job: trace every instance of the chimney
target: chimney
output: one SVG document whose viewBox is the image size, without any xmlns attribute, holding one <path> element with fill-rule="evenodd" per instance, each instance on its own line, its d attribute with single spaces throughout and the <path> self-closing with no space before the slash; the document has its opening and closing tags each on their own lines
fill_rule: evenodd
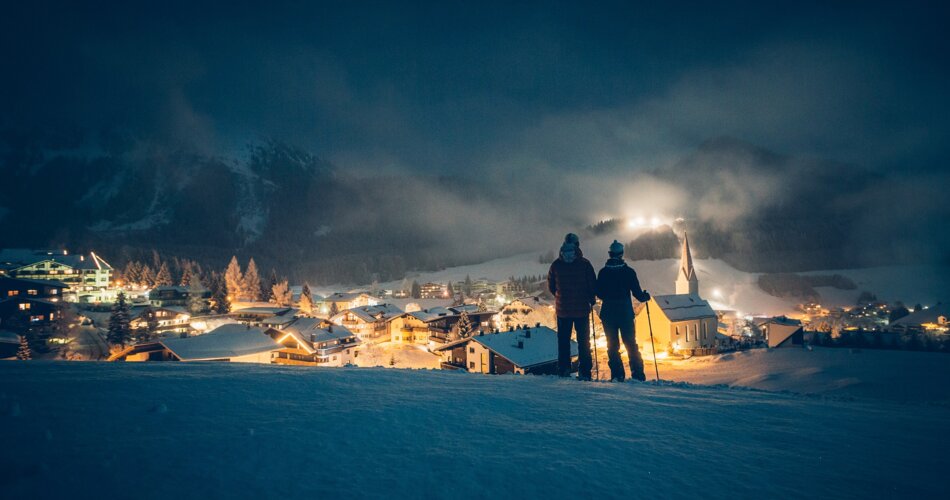
<svg viewBox="0 0 950 500">
<path fill-rule="evenodd" d="M 333 326 L 334 325 L 330 324 L 327 331 L 331 333 L 333 333 Z"/>
<path fill-rule="evenodd" d="M 526 329 L 524 335 L 525 338 L 531 338 L 531 331 L 530 329 Z"/>
<path fill-rule="evenodd" d="M 519 349 L 523 349 L 524 348 L 524 344 L 523 340 L 519 340 L 517 344 L 517 346 Z"/>
<path fill-rule="evenodd" d="M 539 322 L 537 322 L 535 326 L 535 328 L 539 328 L 541 327 L 541 323 Z"/>
</svg>

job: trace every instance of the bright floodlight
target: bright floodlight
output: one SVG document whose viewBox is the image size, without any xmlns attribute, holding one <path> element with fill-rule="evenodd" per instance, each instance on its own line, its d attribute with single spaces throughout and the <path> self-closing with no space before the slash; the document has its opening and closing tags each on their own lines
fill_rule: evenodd
<svg viewBox="0 0 950 500">
<path fill-rule="evenodd" d="M 720 290 L 717 288 L 713 290 L 713 295 L 718 298 L 721 298 L 722 295 Z"/>
<path fill-rule="evenodd" d="M 659 217 L 655 217 L 655 215 L 651 220 L 651 225 L 654 229 L 655 228 L 661 225 L 662 222 L 661 221 Z"/>
</svg>

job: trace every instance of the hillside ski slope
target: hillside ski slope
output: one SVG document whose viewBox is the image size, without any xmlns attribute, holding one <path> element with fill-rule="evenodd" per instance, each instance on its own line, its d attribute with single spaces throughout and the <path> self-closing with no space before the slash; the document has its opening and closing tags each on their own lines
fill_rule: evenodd
<svg viewBox="0 0 950 500">
<path fill-rule="evenodd" d="M 764 498 L 947 498 L 944 457 L 950 440 L 946 429 L 950 408 L 941 404 L 829 398 L 749 390 L 681 385 L 584 383 L 548 377 L 474 375 L 450 372 L 379 369 L 324 369 L 216 364 L 137 364 L 0 362 L 0 436 L 4 445 L 0 468 L 5 498 L 92 498 L 115 497 L 160 498 L 402 497 L 425 498 Z"/>
</svg>

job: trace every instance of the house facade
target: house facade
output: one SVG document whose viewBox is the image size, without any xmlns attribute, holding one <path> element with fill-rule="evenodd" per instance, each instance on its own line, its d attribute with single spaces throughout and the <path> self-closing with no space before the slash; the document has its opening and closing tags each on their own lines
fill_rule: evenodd
<svg viewBox="0 0 950 500">
<path fill-rule="evenodd" d="M 329 321 L 337 325 L 343 326 L 354 333 L 364 342 L 384 342 L 391 340 L 391 324 L 394 319 L 404 314 L 402 310 L 393 304 L 378 304 L 351 308 L 331 317 Z"/>
<path fill-rule="evenodd" d="M 281 329 L 269 329 L 266 333 L 282 347 L 274 356 L 274 363 L 292 365 L 340 367 L 350 364 L 359 354 L 358 347 L 362 344 L 357 336 L 345 327 L 314 318 L 299 318 L 296 322 Z"/>
<path fill-rule="evenodd" d="M 68 286 L 58 281 L 23 279 L 0 276 L 0 329 L 4 323 L 19 322 L 26 323 L 20 327 L 43 325 L 55 320 L 63 307 L 62 298 Z"/>
<path fill-rule="evenodd" d="M 88 256 L 80 254 L 72 255 L 64 251 L 43 251 L 19 249 L 0 250 L 0 270 L 8 277 L 36 280 L 52 280 L 66 284 L 68 288 L 63 295 L 64 300 L 75 302 L 110 302 L 114 299 L 115 293 L 111 286 L 113 267 L 92 251 Z"/>
</svg>

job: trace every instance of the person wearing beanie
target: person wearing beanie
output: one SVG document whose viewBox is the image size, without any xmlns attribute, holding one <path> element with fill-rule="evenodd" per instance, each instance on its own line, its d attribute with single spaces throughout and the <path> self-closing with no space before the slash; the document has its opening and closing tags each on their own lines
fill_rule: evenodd
<svg viewBox="0 0 950 500">
<path fill-rule="evenodd" d="M 564 243 L 570 243 L 574 245 L 578 256 L 583 257 L 583 253 L 580 247 L 579 238 L 576 234 L 572 233 L 568 233 L 564 239 Z"/>
<path fill-rule="evenodd" d="M 559 257 L 551 264 L 548 274 L 548 289 L 554 295 L 557 321 L 558 359 L 558 376 L 568 377 L 571 372 L 571 333 L 575 332 L 579 350 L 578 359 L 578 380 L 591 380 L 592 361 L 590 347 L 590 334 L 588 320 L 592 305 L 596 302 L 595 294 L 596 276 L 592 265 L 580 252 L 575 236 L 572 242 L 566 238 L 560 249 Z"/>
<path fill-rule="evenodd" d="M 650 295 L 641 287 L 635 271 L 623 261 L 624 246 L 615 239 L 608 251 L 609 258 L 604 267 L 599 271 L 596 282 L 596 294 L 602 301 L 600 315 L 607 341 L 608 361 L 612 381 L 624 381 L 626 377 L 625 370 L 619 351 L 621 339 L 627 351 L 632 378 L 643 381 L 645 377 L 642 358 L 636 341 L 634 325 L 634 314 L 631 298 L 631 294 L 641 302 L 650 301 Z"/>
</svg>

